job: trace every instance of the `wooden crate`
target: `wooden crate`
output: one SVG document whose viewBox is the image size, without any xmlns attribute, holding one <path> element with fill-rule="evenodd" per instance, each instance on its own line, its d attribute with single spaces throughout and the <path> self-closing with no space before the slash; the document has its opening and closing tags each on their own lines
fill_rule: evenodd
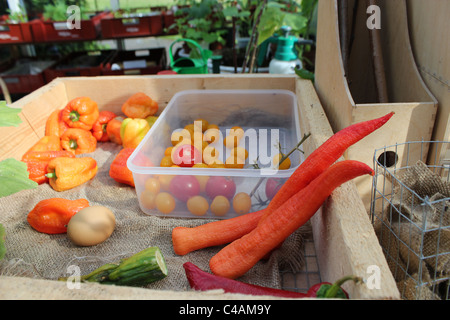
<svg viewBox="0 0 450 320">
<path fill-rule="evenodd" d="M 0 128 L 0 160 L 11 157 L 19 159 L 24 152 L 44 134 L 45 121 L 50 112 L 65 105 L 70 99 L 80 96 L 88 96 L 99 102 L 99 107 L 114 111 L 119 111 L 122 103 L 131 92 L 142 91 L 153 97 L 163 109 L 177 91 L 192 89 L 282 89 L 293 91 L 297 96 L 301 127 L 312 135 L 303 146 L 307 156 L 334 133 L 333 132 L 311 82 L 302 80 L 295 76 L 241 74 L 239 75 L 209 75 L 115 76 L 60 78 L 14 103 L 13 107 L 22 109 L 20 116 L 24 121 L 18 128 Z M 350 181 L 336 190 L 312 220 L 314 231 L 314 239 L 322 281 L 332 281 L 348 274 L 359 275 L 366 278 L 371 275 L 369 266 L 377 266 L 379 270 L 381 289 L 372 289 L 365 285 L 344 284 L 345 288 L 354 299 L 399 299 L 399 293 L 385 259 L 354 182 Z M 224 299 L 232 297 L 245 299 L 252 298 L 219 293 L 212 295 L 193 292 L 161 292 L 153 290 L 103 286 L 96 284 L 83 284 L 81 290 L 68 290 L 65 283 L 24 278 L 0 277 L 0 296 L 8 298 L 44 298 L 48 299 L 93 298 L 109 299 L 116 298 L 139 299 Z"/>
<path fill-rule="evenodd" d="M 319 0 L 319 13 L 318 22 L 315 87 L 333 130 L 337 131 L 351 124 L 380 116 L 394 110 L 396 114 L 383 129 L 366 138 L 363 143 L 349 148 L 345 156 L 349 158 L 359 160 L 373 166 L 374 149 L 409 141 L 431 140 L 437 109 L 437 102 L 422 80 L 415 63 L 409 40 L 406 5 L 404 0 L 393 1 L 379 0 L 378 4 L 381 11 L 381 25 L 380 34 L 389 101 L 381 103 L 377 99 L 374 77 L 371 46 L 369 39 L 369 30 L 366 25 L 368 17 L 366 1 L 348 0 L 347 14 L 350 16 L 356 4 L 359 4 L 353 28 L 355 34 L 347 40 L 352 42 L 352 46 L 347 55 L 340 49 L 341 36 L 337 0 Z M 369 210 L 371 198 L 372 179 L 361 177 L 355 180 L 365 207 Z M 399 149 L 397 154 L 399 165 L 404 162 L 405 149 Z M 415 155 L 423 152 L 424 156 L 422 160 L 426 161 L 427 153 L 422 150 L 409 150 L 409 154 Z M 348 57 L 348 65 L 344 68 L 344 57 Z M 347 21 L 347 26 L 351 27 L 353 21 Z"/>
</svg>

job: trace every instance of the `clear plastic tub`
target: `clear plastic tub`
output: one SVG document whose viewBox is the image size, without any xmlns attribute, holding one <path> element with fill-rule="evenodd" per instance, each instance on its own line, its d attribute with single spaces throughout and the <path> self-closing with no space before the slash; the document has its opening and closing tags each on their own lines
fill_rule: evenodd
<svg viewBox="0 0 450 320">
<path fill-rule="evenodd" d="M 265 189 L 272 189 L 283 183 L 291 175 L 304 159 L 302 151 L 295 150 L 289 157 L 291 164 L 290 169 L 278 170 L 273 164 L 273 157 L 281 151 L 284 155 L 295 148 L 303 136 L 300 126 L 296 95 L 286 90 L 190 90 L 180 92 L 174 95 L 143 140 L 129 158 L 127 164 L 133 174 L 137 195 L 141 209 L 145 214 L 172 217 L 222 219 L 231 218 L 243 213 L 236 212 L 233 207 L 233 197 L 239 193 L 245 193 L 251 197 L 251 211 L 259 210 L 266 207 L 270 200 Z M 217 140 L 208 146 L 214 146 L 219 153 L 218 159 L 225 164 L 232 150 L 224 145 L 223 140 L 230 134 L 233 127 L 238 126 L 243 129 L 244 135 L 239 141 L 239 146 L 247 150 L 248 156 L 242 168 L 180 167 L 167 167 L 159 166 L 167 148 L 173 145 L 171 138 L 174 133 L 199 119 L 203 119 L 219 127 L 220 134 L 216 136 Z M 159 193 L 165 192 L 167 197 L 175 201 L 175 207 L 168 213 L 155 207 L 154 195 L 159 186 Z M 196 195 L 203 197 L 209 208 L 205 213 L 189 210 L 187 199 Z M 217 194 L 227 197 L 230 207 L 225 214 L 220 213 L 212 202 Z M 189 207 L 194 206 L 195 202 L 191 200 Z M 156 191 L 153 183 L 158 180 Z M 163 203 L 161 195 L 157 203 Z M 193 145 L 198 146 L 196 139 Z"/>
</svg>

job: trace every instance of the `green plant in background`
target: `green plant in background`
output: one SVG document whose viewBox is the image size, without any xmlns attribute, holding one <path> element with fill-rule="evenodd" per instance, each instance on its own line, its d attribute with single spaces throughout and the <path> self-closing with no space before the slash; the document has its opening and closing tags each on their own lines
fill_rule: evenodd
<svg viewBox="0 0 450 320">
<path fill-rule="evenodd" d="M 312 35 L 315 35 L 315 20 L 318 0 L 306 0 L 296 1 L 290 0 L 286 1 L 280 0 L 265 0 L 259 4 L 253 17 L 253 24 L 252 41 L 249 45 L 248 55 L 253 57 L 247 57 L 246 61 L 253 61 L 259 46 L 265 41 L 274 35 L 280 33 L 281 28 L 284 26 L 290 27 L 290 34 L 297 36 L 306 40 L 311 39 Z M 314 64 L 303 55 L 311 49 L 311 45 L 305 46 L 297 46 L 298 57 L 304 65 L 308 65 L 312 69 Z M 313 79 L 313 73 L 309 70 L 304 68 L 295 72 L 302 78 Z M 253 64 L 251 62 L 250 67 L 251 72 Z"/>
<path fill-rule="evenodd" d="M 226 24 L 226 20 L 223 11 L 223 5 L 221 1 L 215 0 L 206 0 L 199 2 L 192 0 L 179 1 L 180 8 L 175 12 L 176 22 L 172 25 L 168 27 L 168 32 L 169 31 L 175 28 L 183 38 L 187 38 L 199 42 L 203 41 L 208 44 L 216 42 L 223 44 L 225 43 L 224 35 L 227 32 L 225 28 Z"/>
<path fill-rule="evenodd" d="M 70 5 L 77 5 L 80 9 L 81 19 L 89 19 L 89 17 L 84 11 L 85 6 L 84 1 L 57 0 L 54 0 L 49 3 L 45 4 L 42 11 L 44 19 L 52 21 L 66 21 L 70 14 L 67 13 L 67 10 Z"/>
<path fill-rule="evenodd" d="M 21 5 L 18 6 L 19 10 L 14 12 L 13 12 L 9 9 L 7 9 L 8 17 L 7 22 L 10 23 L 14 24 L 17 23 L 23 23 L 28 21 L 28 17 L 27 16 L 25 7 Z"/>
</svg>

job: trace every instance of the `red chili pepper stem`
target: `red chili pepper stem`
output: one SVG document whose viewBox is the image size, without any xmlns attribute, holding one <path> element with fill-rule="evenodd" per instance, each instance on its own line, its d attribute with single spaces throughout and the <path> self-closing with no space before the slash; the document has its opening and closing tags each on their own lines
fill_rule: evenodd
<svg viewBox="0 0 450 320">
<path fill-rule="evenodd" d="M 71 111 L 69 114 L 69 119 L 73 122 L 79 121 L 80 115 L 77 111 Z"/>
<path fill-rule="evenodd" d="M 341 288 L 342 285 L 346 282 L 350 280 L 354 281 L 355 283 L 359 283 L 363 282 L 362 278 L 349 275 L 338 280 L 330 286 L 330 288 L 326 291 L 325 296 L 325 298 L 332 298 L 336 297 L 337 294 Z"/>
</svg>

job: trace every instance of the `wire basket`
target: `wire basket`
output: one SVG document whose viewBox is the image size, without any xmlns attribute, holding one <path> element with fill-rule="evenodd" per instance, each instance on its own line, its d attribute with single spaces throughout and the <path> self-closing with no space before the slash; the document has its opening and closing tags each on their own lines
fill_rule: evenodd
<svg viewBox="0 0 450 320">
<path fill-rule="evenodd" d="M 428 160 L 428 153 L 432 146 L 437 150 L 450 147 L 449 142 L 433 141 L 421 141 L 392 145 L 374 151 L 374 168 L 375 174 L 373 178 L 370 213 L 373 225 L 391 271 L 395 279 L 402 298 L 409 300 L 433 300 L 438 299 L 449 300 L 450 257 L 450 164 L 444 160 L 432 163 Z"/>
</svg>

